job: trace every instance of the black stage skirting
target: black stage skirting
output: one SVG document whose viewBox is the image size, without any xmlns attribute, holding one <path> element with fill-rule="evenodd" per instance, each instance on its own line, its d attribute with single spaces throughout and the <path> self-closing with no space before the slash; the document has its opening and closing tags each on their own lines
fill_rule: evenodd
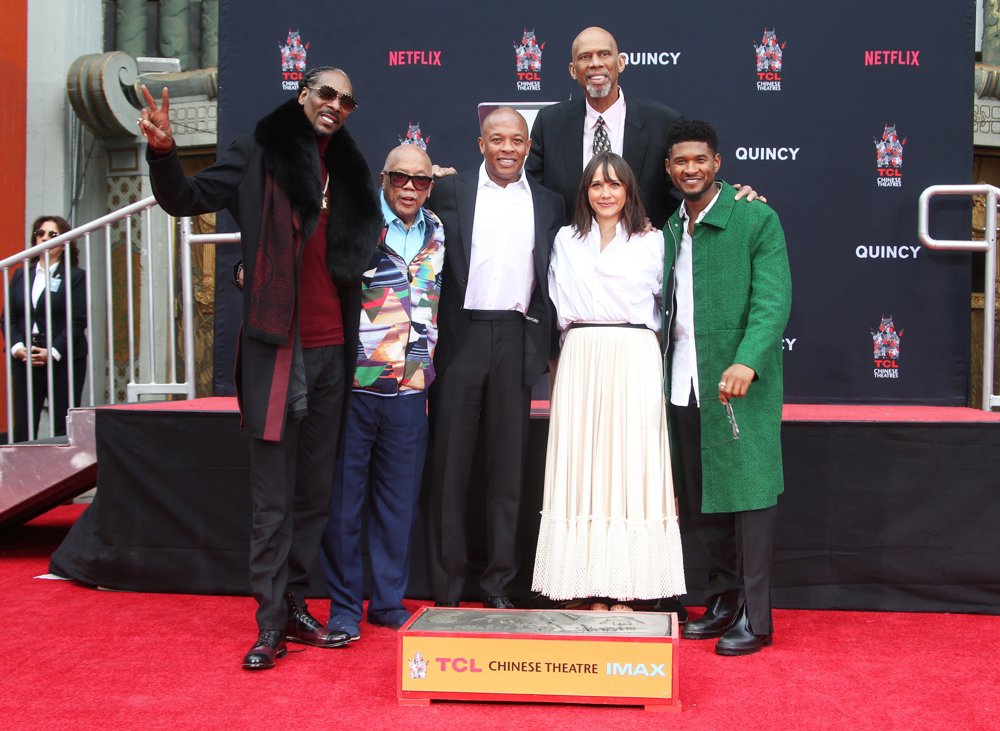
<svg viewBox="0 0 1000 731">
<path fill-rule="evenodd" d="M 1000 613 L 1000 423 L 785 422 L 782 430 L 787 490 L 780 500 L 773 604 L 785 608 Z M 88 584 L 123 590 L 181 593 L 248 594 L 247 549 L 249 532 L 248 441 L 240 434 L 238 415 L 232 411 L 157 410 L 148 408 L 103 408 L 97 411 L 98 492 L 51 559 L 51 571 Z M 533 418 L 522 521 L 522 569 L 516 593 L 527 598 L 539 517 L 547 419 Z M 409 596 L 429 598 L 424 532 L 419 521 L 415 533 Z M 690 603 L 700 603 L 703 568 L 697 547 L 685 542 Z M 475 519 L 483 510 L 470 499 L 469 550 L 481 556 L 483 532 Z M 478 599 L 475 581 L 469 581 L 465 598 Z M 321 583 L 314 581 L 315 595 L 322 596 Z"/>
</svg>

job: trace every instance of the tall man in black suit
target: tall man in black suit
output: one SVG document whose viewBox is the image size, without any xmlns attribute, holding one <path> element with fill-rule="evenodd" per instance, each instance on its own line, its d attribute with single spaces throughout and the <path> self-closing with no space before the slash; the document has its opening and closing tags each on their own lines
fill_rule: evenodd
<svg viewBox="0 0 1000 731">
<path fill-rule="evenodd" d="M 583 168 L 594 153 L 595 143 L 620 155 L 627 161 L 639 180 L 641 196 L 653 226 L 660 229 L 679 203 L 670 194 L 672 186 L 664 167 L 666 133 L 680 115 L 676 110 L 658 102 L 635 98 L 626 99 L 618 83 L 618 77 L 625 67 L 625 56 L 620 53 L 614 37 L 603 28 L 591 27 L 582 31 L 573 41 L 569 74 L 584 89 L 585 97 L 542 108 L 536 117 L 531 133 L 531 149 L 525 168 L 531 177 L 562 196 L 566 204 L 566 214 L 571 217 Z"/>
<path fill-rule="evenodd" d="M 539 111 L 531 131 L 531 146 L 525 169 L 530 177 L 562 196 L 566 205 L 567 224 L 572 214 L 583 169 L 596 150 L 609 150 L 620 155 L 627 161 L 639 180 L 640 194 L 652 225 L 660 230 L 680 203 L 665 168 L 667 132 L 681 114 L 660 102 L 634 98 L 626 99 L 618 83 L 618 76 L 626 67 L 625 55 L 620 53 L 615 38 L 603 28 L 591 27 L 580 32 L 573 42 L 569 67 L 570 76 L 579 83 L 585 97 L 548 106 Z M 737 199 L 746 197 L 751 201 L 758 197 L 751 187 L 734 184 Z"/>
<path fill-rule="evenodd" d="M 472 479 L 474 450 L 481 431 L 486 445 L 486 473 L 475 487 L 486 491 L 487 525 L 487 565 L 479 581 L 486 607 L 510 608 L 509 586 L 517 571 L 517 526 L 530 403 L 530 388 L 546 370 L 553 327 L 546 280 L 551 245 L 564 216 L 561 198 L 525 176 L 523 168 L 531 143 L 526 122 L 513 108 L 500 108 L 485 118 L 478 143 L 485 162 L 477 171 L 448 176 L 437 182 L 429 204 L 442 220 L 448 243 L 439 308 L 439 343 L 434 360 L 437 376 L 430 393 L 431 437 L 428 520 L 432 588 L 438 605 L 456 606 L 461 597 L 467 561 L 465 507 Z"/>
</svg>

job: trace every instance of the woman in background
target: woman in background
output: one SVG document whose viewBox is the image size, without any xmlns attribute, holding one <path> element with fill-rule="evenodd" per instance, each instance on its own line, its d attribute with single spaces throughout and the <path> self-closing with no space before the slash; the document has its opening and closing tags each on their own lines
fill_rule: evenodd
<svg viewBox="0 0 1000 731">
<path fill-rule="evenodd" d="M 589 598 L 593 609 L 630 610 L 629 600 L 668 597 L 685 593 L 681 546 L 672 483 L 663 390 L 662 355 L 656 333 L 660 328 L 658 300 L 662 292 L 664 240 L 661 231 L 642 233 L 647 221 L 634 174 L 622 157 L 609 152 L 595 155 L 584 170 L 572 226 L 561 228 L 554 242 L 548 281 L 563 344 L 552 395 L 541 523 L 532 588 L 555 600 Z"/>
<path fill-rule="evenodd" d="M 85 272 L 77 266 L 75 249 L 69 246 L 69 267 L 65 266 L 62 246 L 49 251 L 48 271 L 44 255 L 35 258 L 29 269 L 29 302 L 24 301 L 24 267 L 18 267 L 11 278 L 9 307 L 11 371 L 14 416 L 13 441 L 19 442 L 34 438 L 39 434 L 39 421 L 43 405 L 47 404 L 54 436 L 65 435 L 70 388 L 73 394 L 73 405 L 79 405 L 86 373 L 87 343 L 85 331 L 87 325 Z M 70 229 L 70 224 L 63 217 L 47 215 L 34 220 L 29 246 L 45 243 Z M 32 367 L 32 410 L 34 434 L 29 435 L 27 367 Z M 51 314 L 51 337 L 46 336 L 46 288 L 50 290 Z M 47 364 L 51 359 L 53 368 L 53 394 L 48 398 Z M 71 281 L 72 323 L 69 317 L 66 295 L 67 278 Z M 72 336 L 73 384 L 69 380 L 69 340 Z M 25 331 L 25 306 L 31 307 L 31 333 Z"/>
</svg>

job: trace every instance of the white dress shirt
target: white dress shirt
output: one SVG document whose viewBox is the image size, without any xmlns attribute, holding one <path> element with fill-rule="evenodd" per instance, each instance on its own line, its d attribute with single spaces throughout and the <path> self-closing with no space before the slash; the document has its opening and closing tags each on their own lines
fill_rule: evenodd
<svg viewBox="0 0 1000 731">
<path fill-rule="evenodd" d="M 554 241 L 548 276 L 550 297 L 555 305 L 559 330 L 566 330 L 573 322 L 624 323 L 641 324 L 654 331 L 660 328 L 659 298 L 662 290 L 664 239 L 662 232 L 654 230 L 646 234 L 627 237 L 621 223 L 617 226 L 616 236 L 602 251 L 599 226 L 595 220 L 589 233 L 582 239 L 575 236 L 575 229 L 569 226 L 561 228 Z"/>
<path fill-rule="evenodd" d="M 464 308 L 472 310 L 514 310 L 526 314 L 534 284 L 534 217 L 531 194 L 523 168 L 518 180 L 501 187 L 488 178 L 484 162 L 480 169 L 473 228 L 469 272 Z"/>
<path fill-rule="evenodd" d="M 585 104 L 586 110 L 583 137 L 583 168 L 589 163 L 593 156 L 593 144 L 598 117 L 603 117 L 611 144 L 611 151 L 621 156 L 623 155 L 624 132 L 626 111 L 625 99 L 622 91 L 619 87 L 619 97 L 606 111 L 599 113 L 590 106 L 589 99 Z"/>
<path fill-rule="evenodd" d="M 671 404 L 683 406 L 688 406 L 690 393 L 693 388 L 698 406 L 700 407 L 699 386 L 694 321 L 693 281 L 692 264 L 692 238 L 688 231 L 688 217 L 685 202 L 681 203 L 679 214 L 683 223 L 680 247 L 675 264 L 675 315 L 673 323 L 673 348 L 671 386 Z M 721 191 L 717 189 L 715 196 L 695 221 L 695 225 L 699 224 L 715 204 Z"/>
<path fill-rule="evenodd" d="M 31 291 L 31 300 L 33 309 L 37 308 L 38 303 L 44 292 L 49 280 L 43 257 L 39 257 L 36 266 Z M 55 305 L 57 293 L 61 293 L 62 278 L 60 270 L 61 259 L 51 264 L 52 280 L 52 300 Z M 12 356 L 26 349 L 26 344 L 22 342 L 11 345 L 10 352 Z M 32 333 L 36 334 L 40 332 L 38 320 L 32 317 Z M 61 355 L 58 350 L 52 347 L 51 354 L 55 361 L 61 361 Z"/>
</svg>

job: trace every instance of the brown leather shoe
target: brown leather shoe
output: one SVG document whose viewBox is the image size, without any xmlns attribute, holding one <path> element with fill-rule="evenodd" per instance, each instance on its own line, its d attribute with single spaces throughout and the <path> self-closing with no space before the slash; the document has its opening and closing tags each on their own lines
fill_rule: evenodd
<svg viewBox="0 0 1000 731">
<path fill-rule="evenodd" d="M 286 600 L 289 610 L 288 618 L 285 630 L 285 640 L 318 647 L 327 648 L 339 647 L 347 644 L 352 638 L 348 633 L 337 631 L 328 631 L 303 607 L 299 607 L 291 593 L 287 593 Z"/>
<path fill-rule="evenodd" d="M 709 601 L 705 614 L 696 620 L 689 620 L 683 627 L 681 635 L 684 639 L 711 639 L 721 637 L 736 621 L 740 607 L 737 603 L 738 599 L 738 592 L 730 591 L 714 597 Z"/>
<path fill-rule="evenodd" d="M 255 670 L 269 669 L 274 667 L 276 658 L 281 658 L 286 655 L 287 651 L 283 634 L 280 630 L 260 630 L 257 641 L 244 657 L 242 663 L 242 669 Z"/>
</svg>

